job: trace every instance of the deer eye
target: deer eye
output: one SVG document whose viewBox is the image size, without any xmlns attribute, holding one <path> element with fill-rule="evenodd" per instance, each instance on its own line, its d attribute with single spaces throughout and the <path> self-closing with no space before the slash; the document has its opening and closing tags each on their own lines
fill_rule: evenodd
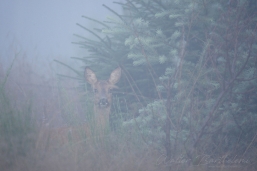
<svg viewBox="0 0 257 171">
<path fill-rule="evenodd" d="M 96 89 L 94 89 L 94 93 L 98 93 L 98 90 Z"/>
</svg>

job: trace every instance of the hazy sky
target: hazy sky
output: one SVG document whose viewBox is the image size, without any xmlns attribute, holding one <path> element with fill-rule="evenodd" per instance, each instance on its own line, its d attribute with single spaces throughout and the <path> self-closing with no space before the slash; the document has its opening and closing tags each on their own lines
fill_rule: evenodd
<svg viewBox="0 0 257 171">
<path fill-rule="evenodd" d="M 0 0 L 0 20 L 1 24 L 0 31 L 0 62 L 5 65 L 9 63 L 14 56 L 13 54 L 19 51 L 26 54 L 29 59 L 39 61 L 43 64 L 50 62 L 57 57 L 65 60 L 72 56 L 82 56 L 82 50 L 77 46 L 71 43 L 73 41 L 77 39 L 72 34 L 79 34 L 85 36 L 87 32 L 76 25 L 77 22 L 90 28 L 91 22 L 81 17 L 83 15 L 102 20 L 104 20 L 108 17 L 114 16 L 112 13 L 102 6 L 103 3 L 115 10 L 120 12 L 120 6 L 111 2 L 114 0 Z"/>
</svg>

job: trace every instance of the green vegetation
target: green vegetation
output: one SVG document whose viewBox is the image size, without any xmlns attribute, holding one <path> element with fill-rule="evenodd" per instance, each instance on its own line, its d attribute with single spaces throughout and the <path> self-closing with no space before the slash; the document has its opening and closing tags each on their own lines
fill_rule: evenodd
<svg viewBox="0 0 257 171">
<path fill-rule="evenodd" d="M 6 88 L 6 84 L 14 62 L 15 62 L 16 56 L 12 64 L 9 68 L 6 74 L 3 79 L 0 79 L 0 152 L 1 150 L 0 156 L 1 160 L 0 167 L 3 167 L 3 164 L 8 164 L 8 165 L 12 164 L 19 156 L 26 156 L 27 154 L 33 146 L 33 139 L 29 135 L 33 134 L 33 129 L 32 114 L 30 105 L 22 106 L 21 109 L 15 107 L 13 102 L 10 99 L 7 94 Z"/>
<path fill-rule="evenodd" d="M 143 141 L 148 145 L 166 153 L 166 163 L 183 155 L 195 164 L 199 155 L 209 155 L 213 157 L 224 156 L 228 158 L 238 157 L 256 159 L 256 148 L 253 144 L 256 140 L 257 120 L 257 101 L 256 97 L 257 77 L 257 43 L 256 24 L 257 16 L 256 12 L 257 4 L 252 0 L 232 1 L 191 1 L 187 0 L 177 1 L 165 1 L 131 0 L 124 3 L 116 3 L 124 9 L 124 14 L 118 14 L 106 6 L 116 17 L 110 18 L 104 23 L 96 21 L 100 26 L 94 30 L 90 30 L 79 24 L 81 28 L 93 34 L 96 39 L 89 39 L 77 34 L 81 41 L 76 43 L 87 50 L 90 54 L 82 58 L 74 58 L 82 61 L 103 76 L 118 65 L 123 69 L 123 78 L 119 84 L 120 90 L 116 92 L 118 97 L 126 102 L 123 112 L 126 120 L 123 126 L 129 128 L 133 127 L 140 134 Z M 132 108 L 138 104 L 136 112 L 132 113 Z"/>
<path fill-rule="evenodd" d="M 0 70 L 0 166 L 4 170 L 144 170 L 209 170 L 213 168 L 217 170 L 256 170 L 257 111 L 257 3 L 253 0 L 228 1 L 204 0 L 176 0 L 172 1 L 162 0 L 128 0 L 123 2 L 114 2 L 123 8 L 123 13 L 119 14 L 104 5 L 114 16 L 103 22 L 84 16 L 84 18 L 95 22 L 100 26 L 92 31 L 79 23 L 78 26 L 92 34 L 94 38 L 87 38 L 77 34 L 78 42 L 73 43 L 85 49 L 89 54 L 83 57 L 73 57 L 74 60 L 78 60 L 84 63 L 84 67 L 75 69 L 57 60 L 55 60 L 76 74 L 68 79 L 55 78 L 51 81 L 35 78 L 28 64 L 15 68 L 13 63 L 6 73 Z M 110 72 L 118 66 L 122 67 L 122 77 L 118 84 L 119 88 L 113 91 L 112 113 L 110 117 L 110 131 L 100 138 L 95 135 L 87 136 L 83 124 L 88 123 L 92 133 L 94 126 L 91 121 L 93 113 L 92 94 L 89 90 L 89 85 L 85 84 L 84 71 L 85 66 L 90 67 L 100 79 L 107 79 Z M 69 129 L 79 130 L 79 135 Z M 68 78 L 65 72 L 60 75 Z"/>
</svg>

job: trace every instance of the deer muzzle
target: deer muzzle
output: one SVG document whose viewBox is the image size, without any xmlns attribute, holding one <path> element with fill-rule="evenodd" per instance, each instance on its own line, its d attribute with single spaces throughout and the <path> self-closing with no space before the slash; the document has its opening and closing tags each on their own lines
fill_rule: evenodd
<svg viewBox="0 0 257 171">
<path fill-rule="evenodd" d="M 100 109 L 101 108 L 107 108 L 109 105 L 108 99 L 104 98 L 103 98 L 101 99 L 100 99 L 98 103 Z"/>
</svg>

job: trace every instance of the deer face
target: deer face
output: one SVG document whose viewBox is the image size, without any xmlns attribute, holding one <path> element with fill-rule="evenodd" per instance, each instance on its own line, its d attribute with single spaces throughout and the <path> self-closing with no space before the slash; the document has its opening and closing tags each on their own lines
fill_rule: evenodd
<svg viewBox="0 0 257 171">
<path fill-rule="evenodd" d="M 88 83 L 90 83 L 93 89 L 94 93 L 94 102 L 95 108 L 102 109 L 106 109 L 110 108 L 112 99 L 112 95 L 111 91 L 113 88 L 117 88 L 118 87 L 114 85 L 118 82 L 121 75 L 121 69 L 119 68 L 115 69 L 110 75 L 109 79 L 107 80 L 98 80 L 95 74 L 91 69 L 87 68 L 85 70 L 85 76 Z"/>
</svg>

